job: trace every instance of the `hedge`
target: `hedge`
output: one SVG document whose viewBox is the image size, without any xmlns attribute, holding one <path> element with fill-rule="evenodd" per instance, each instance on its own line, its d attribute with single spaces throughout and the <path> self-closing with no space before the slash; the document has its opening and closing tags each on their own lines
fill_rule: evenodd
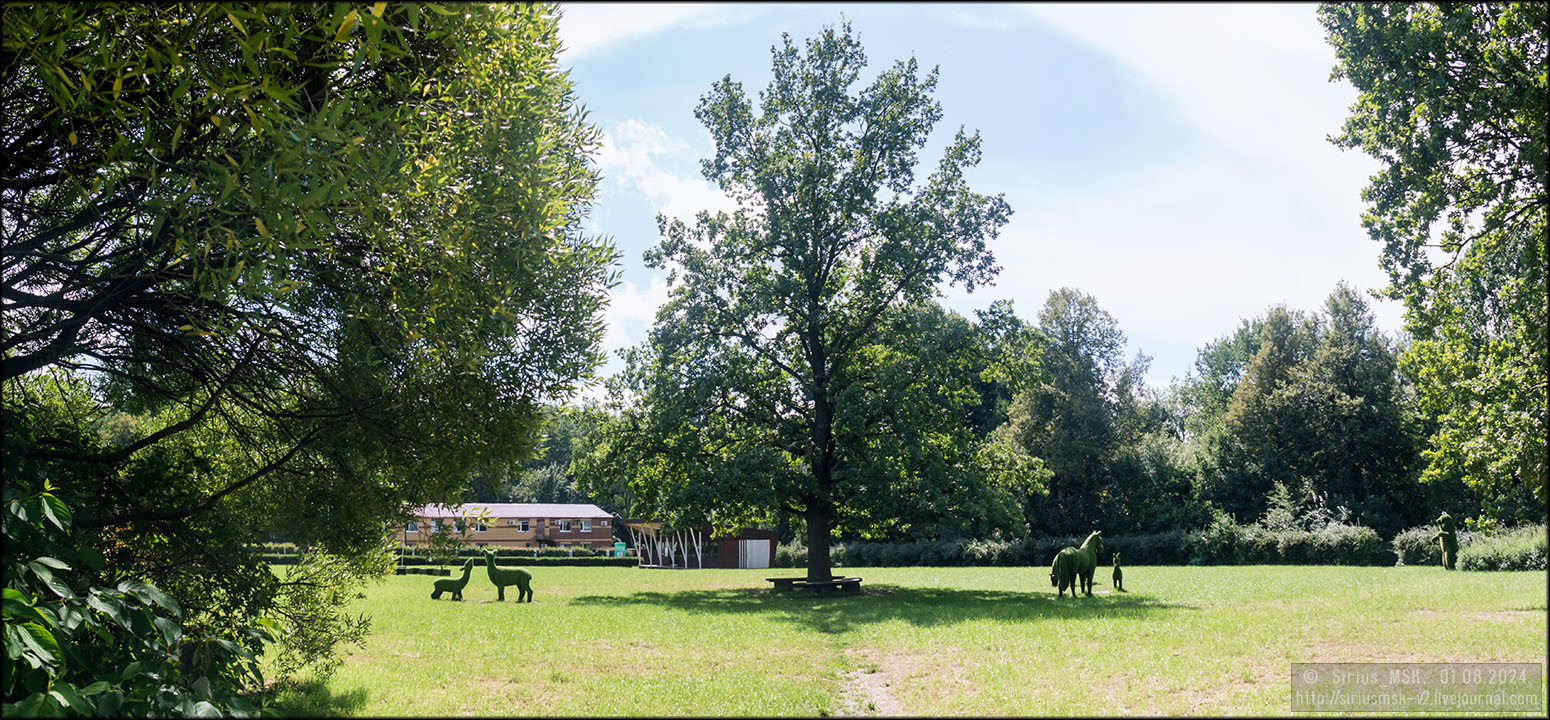
<svg viewBox="0 0 1550 720">
<path fill-rule="evenodd" d="M 1222 523 L 1197 531 L 1105 536 L 1102 562 L 1108 564 L 1114 552 L 1123 554 L 1123 564 L 1138 565 L 1227 564 L 1308 564 L 1393 565 L 1395 553 L 1383 544 L 1374 530 L 1360 526 L 1333 524 L 1317 531 L 1272 531 L 1257 527 Z M 831 563 L 837 567 L 938 566 L 1047 566 L 1060 549 L 1079 545 L 1087 535 L 1079 536 L 1047 536 L 1010 540 L 921 541 L 902 543 L 846 541 L 831 544 Z M 788 542 L 777 547 L 775 567 L 805 567 L 806 546 Z"/>
<path fill-rule="evenodd" d="M 451 576 L 451 570 L 443 568 L 407 567 L 400 567 L 395 569 L 395 574 L 399 575 L 414 574 L 420 574 L 438 576 Z"/>
<path fill-rule="evenodd" d="M 1488 536 L 1477 536 L 1469 547 L 1460 549 L 1457 567 L 1462 570 L 1547 570 L 1547 533 L 1545 525 L 1521 527 L 1504 533 Z"/>
<path fill-rule="evenodd" d="M 1390 543 L 1397 558 L 1396 565 L 1421 565 L 1442 566 L 1442 557 L 1439 541 L 1433 539 L 1437 531 L 1437 525 L 1423 525 L 1405 530 L 1397 534 Z M 1470 545 L 1476 538 L 1476 533 L 1458 529 L 1457 534 L 1460 550 Z"/>
</svg>

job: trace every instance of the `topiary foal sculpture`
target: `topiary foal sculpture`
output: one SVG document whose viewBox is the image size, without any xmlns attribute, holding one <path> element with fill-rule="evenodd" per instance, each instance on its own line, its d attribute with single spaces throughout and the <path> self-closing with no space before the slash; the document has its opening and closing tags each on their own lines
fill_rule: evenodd
<svg viewBox="0 0 1550 720">
<path fill-rule="evenodd" d="M 489 579 L 498 589 L 498 601 L 504 601 L 504 587 L 511 585 L 516 585 L 519 592 L 517 602 L 521 603 L 525 597 L 528 603 L 532 603 L 531 573 L 521 568 L 499 568 L 496 564 L 496 557 L 493 551 L 485 549 L 484 554 Z"/>
<path fill-rule="evenodd" d="M 439 579 L 434 582 L 434 589 L 431 595 L 431 599 L 439 599 L 440 595 L 446 591 L 452 594 L 451 600 L 462 601 L 462 592 L 469 580 L 474 560 L 470 559 L 464 563 L 461 577 L 457 579 L 447 578 Z"/>
<path fill-rule="evenodd" d="M 1093 531 L 1079 548 L 1066 547 L 1058 552 L 1052 563 L 1050 576 L 1052 585 L 1058 587 L 1058 594 L 1061 598 L 1066 588 L 1070 587 L 1075 598 L 1077 594 L 1078 583 L 1087 596 L 1092 596 L 1092 588 L 1093 578 L 1097 564 L 1097 557 L 1102 551 L 1101 531 Z"/>
</svg>

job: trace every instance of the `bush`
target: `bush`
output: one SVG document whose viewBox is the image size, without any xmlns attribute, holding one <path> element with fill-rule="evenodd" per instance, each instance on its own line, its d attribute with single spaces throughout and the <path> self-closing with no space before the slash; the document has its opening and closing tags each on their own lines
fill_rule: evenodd
<svg viewBox="0 0 1550 720">
<path fill-rule="evenodd" d="M 1442 566 L 1442 556 L 1439 541 L 1432 539 L 1437 531 L 1436 525 L 1423 525 L 1405 530 L 1397 534 L 1391 541 L 1391 546 L 1396 557 L 1396 565 L 1423 565 Z M 1461 551 L 1477 539 L 1477 534 L 1466 530 L 1458 530 L 1457 537 Z"/>
<path fill-rule="evenodd" d="M 1394 563 L 1394 553 L 1371 528 L 1334 522 L 1315 530 L 1271 530 L 1255 525 L 1237 525 L 1224 515 L 1205 529 L 1193 532 L 1175 531 L 1105 537 L 1101 563 L 1110 564 L 1114 552 L 1122 553 L 1124 565 L 1241 564 L 1304 564 L 1383 565 Z M 901 543 L 858 541 L 837 542 L 831 548 L 831 563 L 836 567 L 956 566 L 1048 566 L 1060 549 L 1078 546 L 1087 538 L 1083 536 L 1037 536 L 1014 540 L 920 541 Z M 806 566 L 806 547 L 795 542 L 777 546 L 775 567 L 797 568 Z"/>
<path fill-rule="evenodd" d="M 115 584 L 101 554 L 77 544 L 71 533 L 73 511 L 44 483 L 41 492 L 13 483 L 14 467 L 8 462 L 3 500 L 5 670 L 2 678 L 4 717 L 99 716 L 253 716 L 261 710 L 243 696 L 263 685 L 259 660 L 244 644 L 259 646 L 274 639 L 267 627 L 244 628 L 244 637 L 232 637 L 208 632 L 189 621 L 179 604 L 161 589 L 140 581 L 124 580 Z"/>
<path fill-rule="evenodd" d="M 1457 568 L 1464 570 L 1547 570 L 1547 533 L 1545 525 L 1519 527 L 1514 530 L 1494 536 L 1476 536 L 1469 547 L 1460 549 Z"/>
<path fill-rule="evenodd" d="M 537 567 L 560 566 L 607 567 L 635 567 L 639 561 L 633 557 L 616 558 L 612 557 L 578 557 L 531 557 L 497 558 L 497 566 L 502 567 L 514 566 Z"/>
<path fill-rule="evenodd" d="M 807 560 L 806 545 L 794 542 L 777 545 L 774 567 L 781 568 L 790 568 L 805 567 Z"/>
</svg>

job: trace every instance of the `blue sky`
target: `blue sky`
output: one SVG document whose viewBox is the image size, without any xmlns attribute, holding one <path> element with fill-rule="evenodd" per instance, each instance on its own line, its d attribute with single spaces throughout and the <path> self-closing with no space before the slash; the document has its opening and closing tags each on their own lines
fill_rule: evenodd
<svg viewBox="0 0 1550 720">
<path fill-rule="evenodd" d="M 603 376 L 621 369 L 613 350 L 642 342 L 667 291 L 664 272 L 645 267 L 641 254 L 658 242 L 656 213 L 687 218 L 697 211 L 734 208 L 699 172 L 699 160 L 712 153 L 711 139 L 692 111 L 714 82 L 728 73 L 754 95 L 770 80 L 770 50 L 785 32 L 799 43 L 848 18 L 870 61 L 862 83 L 894 61 L 914 56 L 922 66 L 941 69 L 937 94 L 944 115 L 920 159 L 929 169 L 959 125 L 981 132 L 984 161 L 967 176 L 977 193 L 1004 193 L 1015 214 L 991 247 L 1002 270 L 996 285 L 970 293 L 943 287 L 945 305 L 967 316 L 999 299 L 1011 299 L 1018 315 L 1032 322 L 1051 290 L 1069 285 L 1093 296 L 1117 321 L 1129 340 L 1129 353 L 1152 356 L 1147 382 L 1159 390 L 1191 370 L 1198 349 L 1276 304 L 1315 311 L 1340 280 L 1364 291 L 1385 284 L 1376 245 L 1360 226 L 1361 190 L 1379 165 L 1358 151 L 1341 151 L 1325 139 L 1339 129 L 1357 92 L 1347 83 L 1328 81 L 1334 59 L 1311 4 L 986 4 L 583 4 L 563 4 L 561 63 L 571 69 L 577 92 L 607 139 L 595 159 L 605 178 L 588 227 L 613 238 L 621 252 L 622 283 L 612 296 Z M 1370 300 L 1380 327 L 1392 334 L 1403 325 L 1397 302 Z"/>
</svg>

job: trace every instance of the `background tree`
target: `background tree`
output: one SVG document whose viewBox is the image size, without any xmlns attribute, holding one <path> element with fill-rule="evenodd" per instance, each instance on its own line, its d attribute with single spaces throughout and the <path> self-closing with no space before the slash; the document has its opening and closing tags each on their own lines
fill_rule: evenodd
<svg viewBox="0 0 1550 720">
<path fill-rule="evenodd" d="M 1147 420 L 1141 380 L 1149 360 L 1143 355 L 1128 363 L 1124 361 L 1125 337 L 1114 318 L 1100 307 L 1094 298 L 1070 287 L 1052 291 L 1038 317 L 1041 376 L 1016 395 L 1009 410 L 1010 431 L 1028 455 L 1042 458 L 1051 474 L 1048 494 L 1031 496 L 1025 510 L 1029 526 L 1039 534 L 1067 534 L 1094 530 L 1112 504 L 1116 484 L 1127 484 L 1136 478 L 1114 479 L 1109 464 L 1120 446 L 1131 444 L 1158 423 Z"/>
<path fill-rule="evenodd" d="M 613 250 L 579 228 L 598 181 L 586 160 L 598 141 L 558 64 L 555 7 L 377 5 L 6 5 L 0 118 L 8 144 L 0 166 L 0 210 L 4 210 L 2 383 L 7 449 L 35 462 L 36 477 L 5 476 L 24 489 L 50 477 L 75 515 L 75 540 L 105 553 L 111 577 L 154 580 L 177 598 L 189 623 L 229 628 L 287 607 L 296 622 L 303 580 L 278 585 L 247 544 L 276 532 L 338 559 L 355 574 L 374 572 L 385 528 L 409 504 L 456 499 L 471 468 L 519 459 L 535 445 L 539 400 L 562 396 L 596 365 Z"/>
<path fill-rule="evenodd" d="M 1422 407 L 1434 420 L 1424 477 L 1430 481 L 1459 475 L 1488 499 L 1495 512 L 1543 521 L 1546 502 L 1547 369 L 1546 238 L 1550 213 L 1546 65 L 1550 48 L 1550 10 L 1544 3 L 1323 4 L 1318 12 L 1338 59 L 1331 79 L 1348 79 L 1361 93 L 1335 144 L 1368 152 L 1385 165 L 1362 195 L 1371 206 L 1363 221 L 1373 239 L 1383 244 L 1382 263 L 1392 279 L 1386 294 L 1405 300 L 1407 328 L 1413 339 L 1402 362 L 1415 381 Z M 1506 500 L 1525 491 L 1538 499 L 1530 508 Z"/>
<path fill-rule="evenodd" d="M 808 535 L 808 579 L 830 579 L 829 542 L 836 529 L 885 527 L 899 508 L 899 488 L 931 486 L 968 463 L 961 418 L 979 395 L 956 372 L 967 343 L 965 324 L 922 306 L 945 280 L 971 289 L 990 280 L 997 269 L 985 246 L 1011 214 L 1004 199 L 972 193 L 963 173 L 979 161 L 979 139 L 959 130 L 925 184 L 915 183 L 916 154 L 942 113 L 933 99 L 937 71 L 921 75 L 914 59 L 896 63 L 855 94 L 866 57 L 846 23 L 806 42 L 805 52 L 786 37 L 773 51 L 773 78 L 756 107 L 729 76 L 716 84 L 695 110 L 715 141 L 716 154 L 703 162 L 704 175 L 740 202 L 736 213 L 700 214 L 693 224 L 661 222 L 664 240 L 647 258 L 654 266 L 671 268 L 672 298 L 660 309 L 648 346 L 632 351 L 619 387 L 636 401 L 598 451 L 617 476 L 634 478 L 641 506 L 662 514 L 693 512 L 728 527 L 772 519 L 780 507 L 803 520 Z"/>
</svg>

